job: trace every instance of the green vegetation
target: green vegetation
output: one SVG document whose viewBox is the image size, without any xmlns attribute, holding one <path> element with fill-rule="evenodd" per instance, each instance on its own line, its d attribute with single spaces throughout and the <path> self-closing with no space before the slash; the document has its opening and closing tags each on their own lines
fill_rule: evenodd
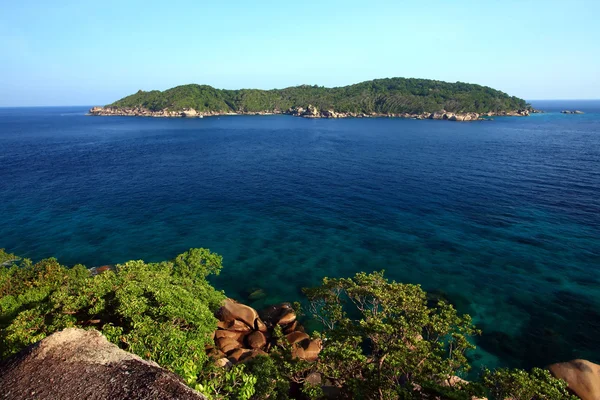
<svg viewBox="0 0 600 400">
<path fill-rule="evenodd" d="M 528 107 L 525 101 L 488 87 L 458 82 L 454 83 L 422 79 L 389 78 L 369 81 L 342 87 L 329 88 L 305 85 L 283 89 L 263 90 L 254 89 L 226 90 L 216 89 L 210 86 L 193 84 L 180 86 L 163 91 L 141 91 L 117 101 L 109 105 L 121 108 L 143 107 L 153 111 L 167 109 L 177 111 L 187 108 L 193 108 L 200 112 L 210 111 L 231 112 L 264 112 L 284 111 L 297 106 L 306 107 L 311 104 L 322 110 L 333 110 L 337 112 L 370 113 L 381 113 L 385 114 L 434 112 L 443 109 L 452 112 L 468 112 L 511 111 Z"/>
<path fill-rule="evenodd" d="M 218 274 L 222 266 L 221 257 L 205 249 L 192 249 L 172 260 L 158 263 L 131 261 L 94 276 L 82 264 L 68 269 L 51 258 L 34 263 L 26 259 L 0 267 L 0 357 L 4 358 L 58 330 L 75 326 L 99 330 L 113 343 L 146 359 L 152 360 L 182 376 L 186 383 L 214 399 L 256 399 L 321 398 L 326 390 L 335 392 L 339 398 L 368 399 L 469 399 L 474 395 L 484 395 L 491 399 L 542 400 L 569 399 L 565 383 L 551 377 L 547 371 L 535 369 L 530 373 L 519 370 L 484 371 L 480 380 L 468 383 L 450 378 L 470 370 L 464 353 L 473 347 L 468 338 L 479 333 L 467 315 L 460 316 L 450 304 L 442 302 L 429 308 L 425 292 L 418 286 L 387 281 L 382 273 L 360 274 L 348 279 L 324 279 L 321 286 L 305 290 L 311 315 L 322 324 L 323 330 L 312 335 L 322 339 L 323 347 L 318 360 L 312 363 L 294 358 L 280 329 L 274 329 L 278 344 L 268 356 L 259 356 L 229 369 L 217 368 L 205 353 L 205 346 L 212 344 L 212 334 L 218 324 L 213 314 L 225 297 L 205 280 L 211 274 Z M 324 388 L 309 377 L 319 375 L 330 386 Z M 14 260 L 14 256 L 0 250 L 0 260 Z"/>
</svg>

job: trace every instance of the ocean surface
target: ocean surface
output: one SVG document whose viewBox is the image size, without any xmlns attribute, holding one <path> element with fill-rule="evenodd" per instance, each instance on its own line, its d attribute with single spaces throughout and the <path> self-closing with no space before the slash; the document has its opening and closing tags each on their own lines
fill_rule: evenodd
<svg viewBox="0 0 600 400">
<path fill-rule="evenodd" d="M 270 302 L 301 300 L 301 288 L 317 284 L 324 276 L 347 277 L 359 271 L 385 270 L 389 279 L 420 284 L 434 296 L 448 299 L 462 312 L 471 314 L 484 334 L 476 339 L 478 350 L 470 355 L 474 365 L 529 367 L 580 357 L 600 363 L 600 101 L 537 102 L 533 105 L 549 112 L 524 118 L 497 118 L 493 121 L 466 123 L 388 119 L 311 120 L 284 116 L 237 116 L 196 119 L 157 119 L 85 116 L 88 107 L 30 108 L 0 108 L 0 247 L 35 260 L 55 255 L 63 264 L 83 263 L 88 266 L 119 263 L 130 259 L 161 260 L 171 258 L 191 247 L 206 247 L 224 256 L 224 270 L 213 283 L 233 297 L 259 308 Z M 268 296 L 256 302 L 247 301 L 248 293 L 261 287 Z M 560 109 L 581 109 L 585 115 L 560 115 Z"/>
</svg>

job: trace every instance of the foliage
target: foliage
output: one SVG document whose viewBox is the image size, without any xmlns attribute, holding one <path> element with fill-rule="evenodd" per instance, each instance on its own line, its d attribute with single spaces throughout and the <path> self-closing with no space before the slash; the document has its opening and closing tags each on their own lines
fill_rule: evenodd
<svg viewBox="0 0 600 400">
<path fill-rule="evenodd" d="M 471 335 L 478 333 L 468 316 L 459 316 L 453 306 L 440 301 L 436 308 L 428 308 L 426 294 L 419 286 L 392 282 L 385 279 L 382 271 L 370 274 L 358 273 L 353 279 L 324 279 L 320 287 L 305 290 L 313 314 L 325 327 L 325 346 L 320 355 L 319 371 L 345 389 L 350 397 L 361 398 L 392 398 L 416 396 L 414 389 L 440 383 L 449 377 L 468 371 L 469 367 L 464 352 L 474 347 L 467 339 Z"/>
<path fill-rule="evenodd" d="M 522 370 L 499 369 L 494 371 L 485 370 L 483 376 L 483 383 L 488 389 L 488 395 L 490 400 L 503 400 L 508 398 L 518 400 L 562 400 L 570 399 L 575 400 L 579 398 L 568 393 L 566 382 L 552 377 L 549 371 L 534 367 L 530 373 Z"/>
<path fill-rule="evenodd" d="M 304 85 L 282 89 L 264 90 L 253 89 L 227 90 L 216 89 L 209 86 L 192 84 L 179 86 L 163 91 L 141 91 L 112 103 L 113 107 L 142 107 L 155 111 L 167 108 L 171 110 L 181 110 L 185 108 L 193 108 L 199 111 L 245 112 L 274 111 L 284 111 L 292 107 L 300 106 L 305 108 L 311 104 L 322 110 L 334 110 L 338 112 L 371 113 L 417 113 L 437 111 L 443 109 L 453 112 L 472 112 L 507 111 L 527 108 L 527 103 L 523 100 L 485 86 L 460 82 L 452 83 L 424 79 L 389 78 L 369 81 L 347 86 L 330 88 Z"/>
<path fill-rule="evenodd" d="M 0 266 L 7 265 L 19 260 L 19 258 L 13 254 L 9 253 L 8 253 L 3 249 L 0 248 Z"/>
<path fill-rule="evenodd" d="M 246 400 L 252 398 L 256 391 L 255 386 L 257 382 L 257 377 L 251 374 L 245 373 L 246 366 L 242 364 L 238 364 L 228 369 L 218 369 L 212 367 L 211 373 L 204 372 L 204 379 L 202 383 L 197 383 L 191 386 L 212 399 L 219 400 L 233 399 Z"/>
<path fill-rule="evenodd" d="M 290 396 L 317 399 L 323 396 L 322 387 L 307 384 L 308 374 L 317 373 L 338 389 L 343 398 L 384 399 L 438 398 L 452 400 L 465 400 L 475 396 L 486 396 L 491 400 L 510 398 L 517 400 L 550 400 L 570 398 L 564 382 L 554 378 L 546 370 L 534 369 L 529 373 L 521 370 L 484 371 L 481 381 L 448 385 L 449 378 L 470 370 L 464 352 L 474 347 L 467 338 L 478 333 L 468 316 L 460 316 L 452 306 L 444 302 L 429 308 L 425 292 L 419 286 L 388 281 L 381 272 L 361 273 L 349 279 L 324 279 L 321 286 L 304 290 L 309 300 L 308 311 L 323 324 L 323 332 L 313 334 L 325 343 L 318 360 L 312 363 L 292 357 L 292 350 L 278 325 L 272 333 L 276 343 L 268 356 L 259 356 L 229 369 L 217 368 L 205 355 L 205 346 L 211 344 L 216 322 L 213 313 L 223 300 L 223 293 L 216 291 L 206 280 L 210 274 L 219 274 L 223 258 L 205 249 L 191 249 L 170 261 L 155 263 L 130 261 L 95 276 L 81 264 L 68 269 L 51 258 L 35 263 L 25 259 L 13 264 L 16 257 L 0 249 L 0 285 L 0 357 L 4 358 L 58 330 L 74 326 L 99 329 L 113 343 L 144 358 L 152 360 L 182 376 L 186 383 L 212 399 L 286 399 Z M 299 304 L 294 305 L 298 315 L 303 314 Z"/>
<path fill-rule="evenodd" d="M 0 357 L 8 356 L 56 331 L 69 327 L 92 327 L 100 330 L 113 343 L 146 359 L 150 359 L 167 368 L 183 375 L 191 363 L 200 367 L 206 363 L 205 346 L 211 343 L 216 324 L 213 312 L 225 296 L 213 288 L 205 279 L 209 273 L 219 273 L 222 258 L 205 249 L 192 249 L 172 261 L 156 263 L 146 263 L 142 261 L 131 261 L 117 266 L 114 271 L 110 270 L 94 276 L 85 267 L 78 265 L 72 268 L 66 268 L 53 259 L 46 259 L 34 264 L 26 259 L 18 266 L 0 268 Z"/>
</svg>

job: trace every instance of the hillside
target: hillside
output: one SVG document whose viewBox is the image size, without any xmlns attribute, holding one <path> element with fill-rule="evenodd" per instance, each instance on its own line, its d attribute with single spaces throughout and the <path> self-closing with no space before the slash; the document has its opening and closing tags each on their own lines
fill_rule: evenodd
<svg viewBox="0 0 600 400">
<path fill-rule="evenodd" d="M 330 88 L 304 85 L 282 89 L 265 90 L 253 89 L 230 90 L 216 89 L 210 86 L 193 84 L 179 86 L 163 91 L 140 91 L 110 104 L 106 108 L 141 108 L 154 112 L 165 110 L 176 111 L 192 109 L 200 113 L 214 112 L 221 113 L 232 113 L 285 112 L 290 109 L 314 105 L 320 110 L 333 110 L 338 113 L 375 114 L 418 114 L 443 110 L 454 113 L 500 113 L 526 109 L 528 105 L 524 100 L 485 86 L 458 82 L 454 83 L 423 79 L 388 78 L 369 81 L 347 86 Z"/>
</svg>

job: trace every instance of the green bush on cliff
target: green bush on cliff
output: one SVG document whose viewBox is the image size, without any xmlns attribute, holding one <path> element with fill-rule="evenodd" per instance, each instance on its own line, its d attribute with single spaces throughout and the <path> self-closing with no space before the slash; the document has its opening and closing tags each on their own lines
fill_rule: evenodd
<svg viewBox="0 0 600 400">
<path fill-rule="evenodd" d="M 441 302 L 434 308 L 428 308 L 426 294 L 418 285 L 404 284 L 388 281 L 380 271 L 371 274 L 359 273 L 354 278 L 342 279 L 324 279 L 321 286 L 305 290 L 313 314 L 324 326 L 324 347 L 319 357 L 318 371 L 335 383 L 351 398 L 407 398 L 419 395 L 429 387 L 440 385 L 450 377 L 468 371 L 469 367 L 464 352 L 475 347 L 467 340 L 470 336 L 478 333 L 468 316 L 460 316 L 451 305 Z"/>
<path fill-rule="evenodd" d="M 163 91 L 141 91 L 114 102 L 110 106 L 119 107 L 143 107 L 155 111 L 167 108 L 171 110 L 181 110 L 185 108 L 193 108 L 200 111 L 250 112 L 284 110 L 296 106 L 307 107 L 310 103 L 322 110 L 332 109 L 338 112 L 371 113 L 417 113 L 437 111 L 443 109 L 453 112 L 472 112 L 505 111 L 527 108 L 525 101 L 497 90 L 484 86 L 459 82 L 453 83 L 423 79 L 388 78 L 369 81 L 347 86 L 330 88 L 304 85 L 282 89 L 264 90 L 253 89 L 227 90 L 216 89 L 210 86 L 193 84 L 179 86 Z"/>
<path fill-rule="evenodd" d="M 555 400 L 571 398 L 564 382 L 551 377 L 547 371 L 535 369 L 529 373 L 519 370 L 484 371 L 481 381 L 447 386 L 448 378 L 469 371 L 465 352 L 474 347 L 467 338 L 478 333 L 468 316 L 460 316 L 451 305 L 440 301 L 434 308 L 428 306 L 425 292 L 419 286 L 388 281 L 381 273 L 360 273 L 349 279 L 324 279 L 320 286 L 305 290 L 313 316 L 322 323 L 323 329 L 314 335 L 322 338 L 323 348 L 317 362 L 312 363 L 294 358 L 279 328 L 274 332 L 280 344 L 268 357 L 257 357 L 230 370 L 217 368 L 205 355 L 205 346 L 211 343 L 216 321 L 213 313 L 224 298 L 223 293 L 215 290 L 205 279 L 211 274 L 218 274 L 222 265 L 221 257 L 205 249 L 192 249 L 170 261 L 155 263 L 130 261 L 94 276 L 83 265 L 67 268 L 51 258 L 34 263 L 26 259 L 15 262 L 16 256 L 0 251 L 0 301 L 0 358 L 6 357 L 58 330 L 75 326 L 98 329 L 117 345 L 146 359 L 150 359 L 182 376 L 186 383 L 214 399 L 287 399 L 293 387 L 309 399 L 321 398 L 323 392 L 319 385 L 312 386 L 306 382 L 310 374 L 317 372 L 344 398 L 369 399 L 470 399 L 472 395 L 486 396 L 491 400 L 510 398 L 521 400 Z"/>
<path fill-rule="evenodd" d="M 212 334 L 216 327 L 216 320 L 212 314 L 225 296 L 216 290 L 205 280 L 209 274 L 218 273 L 221 268 L 221 257 L 204 249 L 192 249 L 171 261 L 156 263 L 146 263 L 142 261 L 131 261 L 117 266 L 115 271 L 109 270 L 93 277 L 81 264 L 69 269 L 61 265 L 54 259 L 43 260 L 34 264 L 27 260 L 22 261 L 20 265 L 0 268 L 0 356 L 4 358 L 58 330 L 74 326 L 95 328 L 103 332 L 109 340 L 123 348 L 181 374 L 190 362 L 199 365 L 206 364 L 205 345 L 212 343 Z"/>
</svg>

